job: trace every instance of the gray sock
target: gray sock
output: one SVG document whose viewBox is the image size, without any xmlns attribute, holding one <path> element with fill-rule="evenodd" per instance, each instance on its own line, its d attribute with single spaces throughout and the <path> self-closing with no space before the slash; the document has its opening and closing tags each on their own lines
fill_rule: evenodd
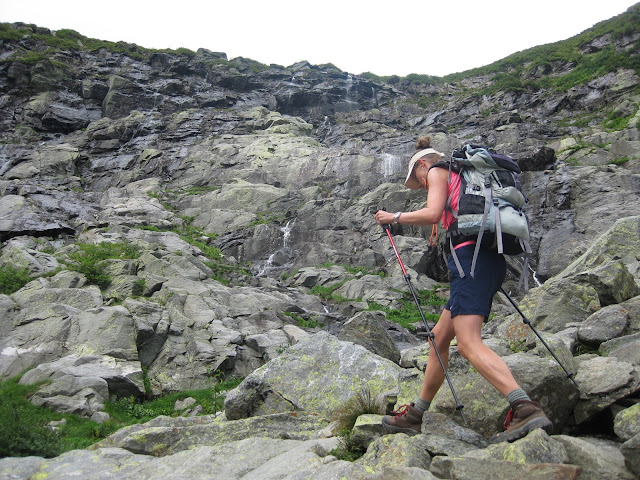
<svg viewBox="0 0 640 480">
<path fill-rule="evenodd" d="M 506 399 L 509 403 L 511 405 L 515 402 L 519 400 L 530 400 L 530 398 L 522 388 L 517 388 L 507 394 Z"/>
<path fill-rule="evenodd" d="M 414 406 L 420 413 L 424 414 L 424 412 L 428 410 L 430 406 L 431 402 L 423 400 L 422 398 L 418 397 L 414 404 Z"/>
</svg>

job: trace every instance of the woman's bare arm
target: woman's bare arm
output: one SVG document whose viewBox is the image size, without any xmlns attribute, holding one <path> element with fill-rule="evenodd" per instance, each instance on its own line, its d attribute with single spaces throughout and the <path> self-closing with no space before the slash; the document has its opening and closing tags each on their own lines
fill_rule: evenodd
<svg viewBox="0 0 640 480">
<path fill-rule="evenodd" d="M 398 223 L 405 225 L 428 226 L 439 222 L 446 206 L 447 196 L 448 170 L 440 168 L 432 168 L 429 172 L 427 178 L 429 186 L 427 201 L 427 205 L 423 208 L 415 211 L 407 212 L 403 212 Z M 393 223 L 393 213 L 380 210 L 375 214 L 375 218 L 378 223 L 382 225 Z"/>
</svg>

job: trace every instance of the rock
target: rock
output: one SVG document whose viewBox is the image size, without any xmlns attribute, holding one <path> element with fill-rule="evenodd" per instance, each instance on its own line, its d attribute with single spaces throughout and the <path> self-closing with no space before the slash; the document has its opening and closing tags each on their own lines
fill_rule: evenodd
<svg viewBox="0 0 640 480">
<path fill-rule="evenodd" d="M 559 432 L 568 421 L 579 396 L 578 390 L 554 361 L 519 353 L 502 358 L 521 387 L 534 399 L 540 402 L 547 415 L 554 425 L 554 431 Z M 467 364 L 452 376 L 452 383 L 461 404 L 465 406 L 464 411 L 470 428 L 487 438 L 503 429 L 502 424 L 509 406 L 504 399 L 489 383 Z M 453 418 L 458 415 L 455 402 L 450 390 L 445 383 L 432 402 L 431 410 L 449 415 Z"/>
<path fill-rule="evenodd" d="M 586 319 L 578 328 L 578 340 L 583 344 L 596 347 L 607 341 L 618 337 L 624 332 L 627 327 L 628 321 L 628 312 L 623 308 L 618 305 L 612 305 L 603 308 Z"/>
<path fill-rule="evenodd" d="M 350 440 L 355 445 L 365 450 L 369 447 L 371 443 L 384 435 L 385 433 L 382 423 L 381 424 L 382 415 L 378 414 L 362 414 L 364 415 L 359 415 L 351 429 L 351 435 Z"/>
<path fill-rule="evenodd" d="M 625 460 L 619 448 L 615 443 L 594 438 L 581 438 L 559 435 L 552 437 L 558 442 L 562 444 L 568 455 L 568 463 L 581 467 L 582 471 L 581 478 L 592 479 L 634 479 L 634 474 L 625 467 Z"/>
<path fill-rule="evenodd" d="M 620 336 L 602 343 L 597 351 L 604 356 L 608 356 L 623 361 L 633 364 L 635 366 L 640 366 L 640 350 L 637 349 L 640 347 L 640 334 L 634 334 L 632 335 Z"/>
<path fill-rule="evenodd" d="M 337 336 L 340 340 L 353 342 L 363 346 L 369 351 L 389 360 L 397 364 L 400 359 L 400 353 L 395 343 L 387 331 L 383 326 L 385 320 L 383 315 L 372 312 L 361 312 L 346 322 Z"/>
<path fill-rule="evenodd" d="M 144 393 L 144 388 L 142 380 L 142 371 L 138 362 L 124 361 L 107 356 L 87 356 L 69 355 L 53 362 L 41 364 L 25 373 L 19 383 L 29 385 L 49 380 L 52 382 L 36 392 L 35 397 L 54 396 L 54 395 L 71 396 L 79 392 L 91 390 L 104 400 L 114 397 L 141 397 Z"/>
<path fill-rule="evenodd" d="M 437 457 L 432 461 L 431 470 L 438 478 L 482 478 L 486 476 L 493 478 L 525 478 L 534 480 L 541 479 L 578 479 L 581 472 L 580 468 L 574 465 L 554 464 L 544 464 L 524 465 L 513 462 L 491 459 Z"/>
<path fill-rule="evenodd" d="M 577 424 L 587 420 L 619 399 L 636 392 L 640 387 L 640 381 L 638 373 L 633 365 L 612 358 L 596 356 L 580 363 L 575 379 L 580 387 L 581 395 L 575 409 L 574 414 Z"/>
<path fill-rule="evenodd" d="M 450 418 L 435 412 L 429 411 L 424 414 L 423 419 L 422 432 L 429 440 L 433 437 L 440 437 L 466 444 L 463 448 L 470 450 L 477 448 L 483 448 L 487 446 L 486 440 L 476 432 L 466 427 L 463 427 Z M 445 452 L 437 452 L 441 453 L 450 454 Z M 458 449 L 462 446 L 458 444 Z"/>
<path fill-rule="evenodd" d="M 640 435 L 636 434 L 636 435 L 622 444 L 620 450 L 624 458 L 625 466 L 632 472 L 636 475 L 640 475 L 640 466 L 638 460 L 638 453 L 640 449 Z"/>
<path fill-rule="evenodd" d="M 583 255 L 570 265 L 559 275 L 559 279 L 573 278 L 576 282 L 594 287 L 598 293 L 602 306 L 626 301 L 638 294 L 638 287 L 627 266 L 635 270 L 637 263 L 637 256 L 640 251 L 640 216 L 630 216 L 616 221 Z"/>
<path fill-rule="evenodd" d="M 589 286 L 578 285 L 573 283 L 550 280 L 540 287 L 532 289 L 520 303 L 520 307 L 527 317 L 536 328 L 554 333 L 564 330 L 569 324 L 583 321 L 600 308 L 600 304 L 597 292 L 593 287 Z"/>
<path fill-rule="evenodd" d="M 34 281 L 28 284 L 20 290 L 11 296 L 21 307 L 28 307 L 32 308 L 40 306 L 55 304 L 69 305 L 80 310 L 86 310 L 103 306 L 102 296 L 98 287 L 92 285 L 85 288 L 51 288 L 43 282 Z"/>
<path fill-rule="evenodd" d="M 174 410 L 179 411 L 187 409 L 194 405 L 197 401 L 193 398 L 192 397 L 188 397 L 180 400 L 176 400 L 175 404 L 174 405 Z"/>
<path fill-rule="evenodd" d="M 413 467 L 425 470 L 428 470 L 431 462 L 431 457 L 427 452 L 427 447 L 423 437 L 419 436 L 409 436 L 402 433 L 383 436 L 370 445 L 365 454 L 356 461 L 357 464 L 362 465 L 376 469 L 394 467 Z"/>
<path fill-rule="evenodd" d="M 640 432 L 640 404 L 636 404 L 632 406 L 622 410 L 614 417 L 614 430 L 617 436 L 624 441 L 629 440 Z"/>
<path fill-rule="evenodd" d="M 491 445 L 484 449 L 474 450 L 463 455 L 466 458 L 489 459 L 503 460 L 520 464 L 528 465 L 537 464 L 562 464 L 571 463 L 563 445 L 548 435 L 541 429 L 536 429 L 523 438 L 513 443 L 504 442 Z"/>
<path fill-rule="evenodd" d="M 378 393 L 391 389 L 396 383 L 401 368 L 391 362 L 369 352 L 361 346 L 348 342 L 342 342 L 324 332 L 320 332 L 286 350 L 283 354 L 247 376 L 237 388 L 229 392 L 225 400 L 225 413 L 230 420 L 271 413 L 299 410 L 328 414 L 336 412 L 362 388 L 368 389 L 374 397 Z"/>
<path fill-rule="evenodd" d="M 31 403 L 36 405 L 43 406 L 62 413 L 75 414 L 80 416 L 91 417 L 96 412 L 103 410 L 105 400 L 109 398 L 107 383 L 104 379 L 92 377 L 88 378 L 78 378 L 71 375 L 63 375 L 50 384 L 38 390 L 31 398 Z"/>
<path fill-rule="evenodd" d="M 7 457 L 0 459 L 0 475 L 5 478 L 22 479 L 27 479 L 37 472 L 46 460 L 41 457 L 30 456 L 28 457 Z"/>
<path fill-rule="evenodd" d="M 109 414 L 105 412 L 103 412 L 97 411 L 99 412 L 94 412 L 91 416 L 90 420 L 96 423 L 101 424 L 102 424 L 106 422 L 111 418 Z"/>
<path fill-rule="evenodd" d="M 0 198 L 0 239 L 3 241 L 11 237 L 22 235 L 50 235 L 55 236 L 65 233 L 75 233 L 74 228 L 62 219 L 58 220 L 47 217 L 46 213 L 42 211 L 37 204 L 30 204 L 26 202 L 24 197 L 16 195 L 6 195 Z"/>
<path fill-rule="evenodd" d="M 141 425 L 132 425 L 119 430 L 109 437 L 94 445 L 93 449 L 114 448 L 125 448 L 135 453 L 157 456 L 168 456 L 197 447 L 208 446 L 223 446 L 231 442 L 260 438 L 302 440 L 315 439 L 316 433 L 327 425 L 328 421 L 317 415 L 293 412 L 291 413 L 269 415 L 232 421 L 221 421 L 214 415 L 169 418 L 162 416 Z"/>
</svg>

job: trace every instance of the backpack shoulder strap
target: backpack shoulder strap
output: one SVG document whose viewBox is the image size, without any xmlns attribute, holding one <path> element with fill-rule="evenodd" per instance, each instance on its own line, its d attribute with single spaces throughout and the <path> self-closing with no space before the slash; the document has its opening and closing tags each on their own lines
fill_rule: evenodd
<svg viewBox="0 0 640 480">
<path fill-rule="evenodd" d="M 441 160 L 433 164 L 430 168 L 442 168 L 459 173 L 462 167 L 459 163 L 450 159 L 448 160 Z"/>
</svg>

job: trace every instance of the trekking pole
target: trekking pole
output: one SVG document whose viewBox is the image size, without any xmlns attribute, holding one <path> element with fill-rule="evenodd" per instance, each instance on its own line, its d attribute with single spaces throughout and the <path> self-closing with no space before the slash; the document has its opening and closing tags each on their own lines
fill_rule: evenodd
<svg viewBox="0 0 640 480">
<path fill-rule="evenodd" d="M 524 323 L 529 326 L 536 335 L 551 354 L 555 360 L 565 372 L 567 376 L 574 384 L 579 390 L 580 388 L 574 378 L 574 373 L 570 373 L 561 362 L 556 355 L 549 346 L 539 333 L 533 326 L 528 318 L 524 314 L 513 299 L 511 297 L 504 289 L 501 285 L 500 289 L 512 305 L 515 308 L 522 318 Z"/>
<path fill-rule="evenodd" d="M 432 346 L 440 363 L 446 379 L 451 391 L 456 404 L 456 410 L 458 410 L 465 424 L 468 425 L 466 419 L 462 410 L 464 407 L 460 402 L 457 396 L 445 365 L 434 340 L 434 335 L 422 311 L 420 303 L 413 285 L 400 256 L 391 232 L 389 225 L 382 225 L 389 239 L 398 261 L 404 277 L 415 302 L 419 313 L 423 321 Z"/>
</svg>

